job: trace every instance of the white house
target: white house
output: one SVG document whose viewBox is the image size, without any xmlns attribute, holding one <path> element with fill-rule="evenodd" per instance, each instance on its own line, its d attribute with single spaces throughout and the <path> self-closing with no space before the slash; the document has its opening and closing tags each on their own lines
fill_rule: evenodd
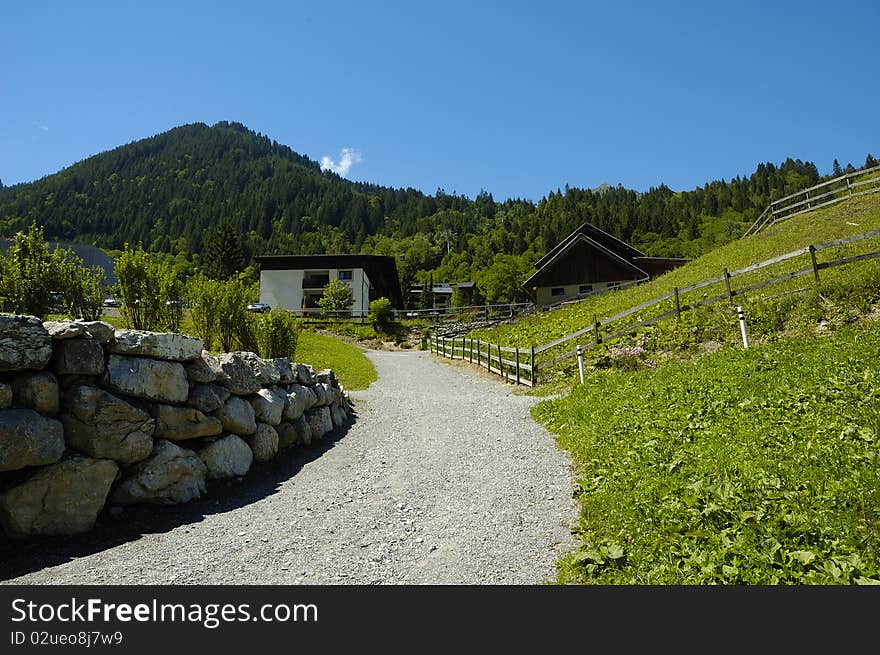
<svg viewBox="0 0 880 655">
<path fill-rule="evenodd" d="M 402 308 L 402 300 L 394 257 L 358 254 L 354 255 L 283 255 L 254 257 L 260 266 L 260 301 L 274 308 L 283 308 L 302 315 L 317 314 L 321 311 L 318 303 L 331 279 L 339 279 L 351 287 L 354 301 L 350 314 L 356 317 L 368 315 L 370 301 L 387 296 L 394 308 Z"/>
</svg>

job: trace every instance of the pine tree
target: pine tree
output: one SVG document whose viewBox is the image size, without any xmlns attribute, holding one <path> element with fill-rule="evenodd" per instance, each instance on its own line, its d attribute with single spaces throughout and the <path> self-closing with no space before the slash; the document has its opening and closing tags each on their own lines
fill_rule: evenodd
<svg viewBox="0 0 880 655">
<path fill-rule="evenodd" d="M 832 173 L 833 177 L 838 177 L 842 175 L 843 171 L 841 166 L 836 158 L 835 158 L 833 162 L 833 166 Z"/>
<path fill-rule="evenodd" d="M 222 280 L 228 279 L 245 268 L 245 259 L 242 246 L 241 233 L 227 220 L 223 220 L 215 228 L 208 240 L 203 258 L 205 275 L 211 279 Z"/>
</svg>

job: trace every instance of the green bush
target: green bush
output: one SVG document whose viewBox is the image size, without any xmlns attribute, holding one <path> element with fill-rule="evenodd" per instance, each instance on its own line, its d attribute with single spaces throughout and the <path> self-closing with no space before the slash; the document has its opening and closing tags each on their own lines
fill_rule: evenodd
<svg viewBox="0 0 880 655">
<path fill-rule="evenodd" d="M 205 350 L 213 351 L 217 335 L 220 309 L 223 292 L 223 282 L 210 279 L 202 275 L 198 275 L 190 280 L 187 286 L 186 295 L 190 310 L 192 323 L 197 336 L 203 340 Z"/>
<path fill-rule="evenodd" d="M 324 316 L 332 316 L 338 318 L 345 315 L 351 310 L 354 300 L 351 288 L 346 284 L 338 279 L 334 279 L 327 285 L 321 298 L 318 302 Z"/>
<path fill-rule="evenodd" d="M 217 323 L 220 345 L 223 351 L 240 350 L 254 352 L 258 352 L 255 324 L 257 320 L 255 316 L 246 309 L 248 304 L 255 302 L 258 294 L 256 289 L 251 285 L 246 284 L 240 276 L 220 284 L 221 293 L 218 304 Z"/>
<path fill-rule="evenodd" d="M 267 359 L 281 357 L 294 358 L 299 336 L 299 324 L 287 311 L 280 309 L 272 309 L 268 314 L 264 314 L 255 322 L 257 342 L 260 356 Z"/>
<path fill-rule="evenodd" d="M 95 321 L 100 319 L 103 312 L 103 293 L 105 284 L 104 271 L 99 267 L 87 268 L 82 260 L 71 252 L 67 252 L 60 268 L 58 288 L 63 297 L 64 310 L 71 316 L 89 321 Z"/>
<path fill-rule="evenodd" d="M 125 248 L 118 258 L 115 269 L 118 281 L 118 292 L 122 302 L 120 310 L 128 325 L 134 329 L 153 331 L 178 331 L 182 318 L 182 308 L 180 304 L 183 287 L 168 262 L 160 262 L 156 255 L 145 252 L 139 243 L 136 248 L 131 248 L 125 243 Z"/>
<path fill-rule="evenodd" d="M 376 332 L 387 333 L 393 321 L 393 312 L 389 298 L 381 297 L 369 303 L 369 313 L 368 317 L 371 324 Z"/>
<path fill-rule="evenodd" d="M 102 295 L 104 280 L 101 268 L 89 269 L 72 251 L 61 249 L 51 251 L 45 240 L 42 227 L 33 222 L 29 229 L 15 234 L 6 256 L 0 266 L 0 293 L 16 313 L 33 315 L 43 319 L 52 309 L 61 309 L 75 317 L 93 321 L 100 317 Z"/>
</svg>

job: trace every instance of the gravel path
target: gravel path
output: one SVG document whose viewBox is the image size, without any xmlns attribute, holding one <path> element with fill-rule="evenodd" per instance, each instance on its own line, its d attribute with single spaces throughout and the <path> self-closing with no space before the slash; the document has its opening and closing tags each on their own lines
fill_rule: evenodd
<svg viewBox="0 0 880 655">
<path fill-rule="evenodd" d="M 531 419 L 528 411 L 537 399 L 513 393 L 513 388 L 468 366 L 435 362 L 429 353 L 369 351 L 380 377 L 367 391 L 352 392 L 358 418 L 345 433 L 329 436 L 316 447 L 260 468 L 241 481 L 212 486 L 206 498 L 173 508 L 133 507 L 118 516 L 104 516 L 94 532 L 69 539 L 5 545 L 0 553 L 0 578 L 12 583 L 245 584 L 525 584 L 553 579 L 555 558 L 575 544 L 568 527 L 576 518 L 568 456 L 556 447 L 553 436 Z"/>
</svg>

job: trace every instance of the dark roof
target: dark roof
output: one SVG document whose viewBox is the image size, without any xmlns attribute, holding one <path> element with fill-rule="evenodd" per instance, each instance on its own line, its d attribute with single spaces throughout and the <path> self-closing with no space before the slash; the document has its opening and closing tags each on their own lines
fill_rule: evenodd
<svg viewBox="0 0 880 655">
<path fill-rule="evenodd" d="M 560 252 L 568 247 L 581 235 L 585 236 L 605 249 L 627 260 L 647 256 L 642 252 L 620 240 L 588 223 L 584 223 L 575 230 L 552 249 L 541 259 L 534 266 L 539 269 L 552 259 Z"/>
<path fill-rule="evenodd" d="M 360 268 L 365 271 L 378 296 L 387 297 L 395 308 L 403 308 L 403 303 L 395 259 L 389 256 L 358 254 L 331 254 L 329 255 L 266 255 L 253 257 L 263 270 L 299 270 Z"/>
<path fill-rule="evenodd" d="M 640 257 L 628 257 L 624 249 L 618 247 L 617 250 L 613 250 L 598 240 L 593 238 L 579 228 L 537 263 L 538 270 L 521 285 L 526 288 L 532 285 L 533 281 L 543 273 L 546 268 L 552 264 L 574 245 L 582 241 L 588 243 L 604 253 L 610 258 L 618 262 L 644 279 L 648 279 L 651 275 L 635 263 L 640 259 L 647 259 L 644 255 Z M 641 252 L 611 237 L 610 238 L 634 252 Z M 610 245 L 617 244 L 605 241 Z"/>
<path fill-rule="evenodd" d="M 534 265 L 537 271 L 524 282 L 523 286 L 528 288 L 537 277 L 541 275 L 544 269 L 554 262 L 574 245 L 580 242 L 588 243 L 639 275 L 647 279 L 685 263 L 688 259 L 651 257 L 619 239 L 588 223 L 584 223 L 575 230 L 552 249 Z"/>
</svg>

